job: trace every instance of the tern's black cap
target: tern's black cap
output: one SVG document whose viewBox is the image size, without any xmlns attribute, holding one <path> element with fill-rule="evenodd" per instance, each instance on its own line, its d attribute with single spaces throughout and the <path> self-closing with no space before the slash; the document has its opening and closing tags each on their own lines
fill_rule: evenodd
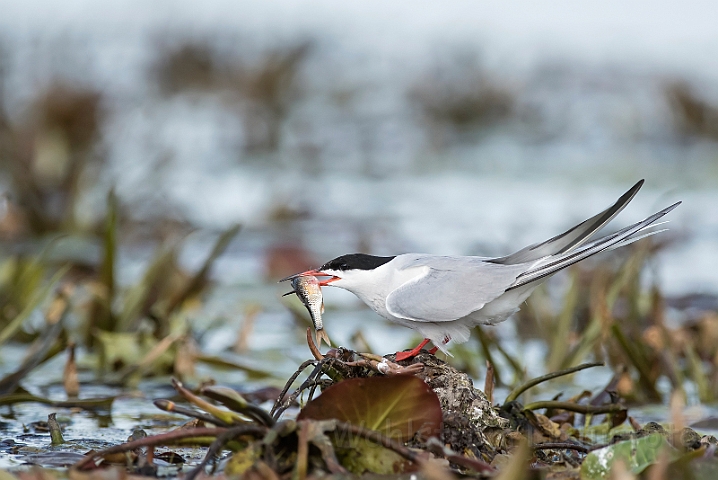
<svg viewBox="0 0 718 480">
<path fill-rule="evenodd" d="M 342 255 L 328 262 L 318 269 L 319 271 L 328 270 L 342 271 L 351 270 L 371 270 L 380 266 L 390 261 L 396 257 L 394 256 L 383 257 L 359 253 Z"/>
</svg>

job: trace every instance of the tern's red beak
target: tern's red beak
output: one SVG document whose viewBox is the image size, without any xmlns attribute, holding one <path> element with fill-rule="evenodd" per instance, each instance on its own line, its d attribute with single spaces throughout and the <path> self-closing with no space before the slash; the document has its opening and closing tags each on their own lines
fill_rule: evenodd
<svg viewBox="0 0 718 480">
<path fill-rule="evenodd" d="M 279 283 L 303 276 L 328 277 L 332 277 L 328 279 L 320 281 L 319 284 L 321 286 L 326 286 L 330 283 L 334 281 L 339 280 L 341 278 L 316 270 L 310 270 L 289 276 L 282 279 L 277 283 Z"/>
</svg>

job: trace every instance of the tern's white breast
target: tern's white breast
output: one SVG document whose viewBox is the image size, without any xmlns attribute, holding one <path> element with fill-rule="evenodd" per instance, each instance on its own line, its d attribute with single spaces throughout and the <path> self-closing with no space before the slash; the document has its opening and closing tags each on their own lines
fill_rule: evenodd
<svg viewBox="0 0 718 480">
<path fill-rule="evenodd" d="M 401 324 L 407 324 L 412 322 L 392 316 L 387 310 L 386 299 L 389 294 L 412 279 L 425 275 L 428 271 L 428 267 L 415 267 L 403 268 L 406 264 L 416 259 L 417 254 L 407 254 L 398 256 L 393 260 L 372 270 L 362 270 L 346 271 L 342 281 L 336 285 L 353 293 L 377 313 L 383 317 Z"/>
</svg>

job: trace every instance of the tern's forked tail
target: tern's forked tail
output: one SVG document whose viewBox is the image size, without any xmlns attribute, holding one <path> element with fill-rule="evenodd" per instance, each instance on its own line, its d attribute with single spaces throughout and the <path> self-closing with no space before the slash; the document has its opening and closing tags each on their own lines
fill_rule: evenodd
<svg viewBox="0 0 718 480">
<path fill-rule="evenodd" d="M 577 262 L 601 252 L 624 246 L 651 235 L 662 232 L 664 230 L 645 232 L 643 231 L 652 226 L 659 219 L 677 207 L 682 202 L 678 202 L 638 222 L 597 240 L 584 245 L 578 249 L 562 254 L 549 256 L 539 261 L 528 270 L 517 277 L 516 281 L 506 289 L 508 291 L 545 278 Z"/>
</svg>

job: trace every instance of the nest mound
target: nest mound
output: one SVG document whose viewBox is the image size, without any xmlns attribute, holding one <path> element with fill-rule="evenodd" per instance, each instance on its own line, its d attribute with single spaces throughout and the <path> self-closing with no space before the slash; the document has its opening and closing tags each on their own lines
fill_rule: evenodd
<svg viewBox="0 0 718 480">
<path fill-rule="evenodd" d="M 474 387 L 473 382 L 467 374 L 458 370 L 425 350 L 415 357 L 398 363 L 404 366 L 420 363 L 424 365 L 424 369 L 415 375 L 427 383 L 439 398 L 443 414 L 443 441 L 455 451 L 462 452 L 471 452 L 480 458 L 481 452 L 486 453 L 492 442 L 489 439 L 494 437 L 493 433 L 508 428 L 510 421 L 501 417 L 482 391 Z M 395 355 L 388 355 L 387 359 L 394 361 Z"/>
</svg>

